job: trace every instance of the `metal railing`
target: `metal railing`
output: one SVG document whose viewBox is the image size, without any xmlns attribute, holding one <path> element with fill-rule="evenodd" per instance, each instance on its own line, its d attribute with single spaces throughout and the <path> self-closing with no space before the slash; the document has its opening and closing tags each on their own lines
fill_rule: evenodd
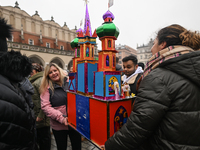
<svg viewBox="0 0 200 150">
<path fill-rule="evenodd" d="M 39 52 L 54 54 L 61 55 L 74 56 L 74 52 L 73 51 L 61 50 L 49 48 L 37 46 L 20 43 L 17 43 L 8 41 L 8 43 L 7 41 L 8 48 L 12 49 L 16 49 L 25 50 Z"/>
</svg>

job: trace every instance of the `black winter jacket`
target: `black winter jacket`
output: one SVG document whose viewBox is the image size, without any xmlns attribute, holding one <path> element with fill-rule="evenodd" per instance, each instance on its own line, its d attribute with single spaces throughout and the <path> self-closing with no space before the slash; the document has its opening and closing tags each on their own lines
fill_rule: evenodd
<svg viewBox="0 0 200 150">
<path fill-rule="evenodd" d="M 105 144 L 106 150 L 177 150 L 200 150 L 200 51 L 197 51 L 179 56 L 179 57 L 168 60 L 162 63 L 159 67 L 155 69 L 143 79 L 140 85 L 138 93 L 133 110 L 126 124 L 108 140 Z"/>
<path fill-rule="evenodd" d="M 18 52 L 11 51 L 0 56 L 0 150 L 32 150 L 34 147 L 34 120 L 33 111 L 30 107 L 31 104 L 30 99 L 27 98 L 27 90 L 32 88 L 31 87 L 25 87 L 28 86 L 27 82 L 29 82 L 26 78 L 26 82 L 22 82 L 25 78 L 32 70 L 30 61 L 27 57 L 23 56 Z"/>
</svg>

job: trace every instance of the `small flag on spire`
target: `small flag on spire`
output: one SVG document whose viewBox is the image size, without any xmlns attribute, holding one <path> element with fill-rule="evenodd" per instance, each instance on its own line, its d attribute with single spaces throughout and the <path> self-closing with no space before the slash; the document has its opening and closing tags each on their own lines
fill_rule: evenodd
<svg viewBox="0 0 200 150">
<path fill-rule="evenodd" d="M 82 24 L 83 18 L 80 22 L 80 26 L 82 26 Z"/>
<path fill-rule="evenodd" d="M 108 4 L 108 8 L 110 8 L 113 4 L 113 0 L 109 0 Z"/>
</svg>

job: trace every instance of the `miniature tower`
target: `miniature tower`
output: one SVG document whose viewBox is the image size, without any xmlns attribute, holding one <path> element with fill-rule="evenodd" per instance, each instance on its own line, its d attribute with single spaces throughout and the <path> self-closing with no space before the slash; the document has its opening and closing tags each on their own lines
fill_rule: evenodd
<svg viewBox="0 0 200 150">
<path fill-rule="evenodd" d="M 96 37 L 97 39 L 96 29 L 93 34 L 92 36 L 91 24 L 90 21 L 87 0 L 86 2 L 86 7 L 85 20 L 84 29 L 83 31 L 79 29 L 78 35 L 77 36 L 79 40 L 78 44 L 80 47 L 80 60 L 94 60 L 94 48 L 96 45 Z"/>
<path fill-rule="evenodd" d="M 89 17 L 88 6 L 87 1 L 86 0 L 86 9 L 85 20 L 84 31 L 80 30 L 79 29 L 77 37 L 78 39 L 78 45 L 80 48 L 80 57 L 78 61 L 77 59 L 77 93 L 84 95 L 93 95 L 93 83 L 94 77 L 93 72 L 96 71 L 97 71 L 97 66 L 98 60 L 97 62 L 94 58 L 94 48 L 96 45 L 96 37 L 97 39 L 96 29 L 92 35 L 91 25 Z"/>
<path fill-rule="evenodd" d="M 117 51 L 115 49 L 115 39 L 116 41 L 119 34 L 119 30 L 112 21 L 114 20 L 114 15 L 108 10 L 103 16 L 104 21 L 103 25 L 97 28 L 97 34 L 102 43 L 102 51 L 99 52 L 99 58 L 98 71 L 116 71 L 116 55 Z"/>
<path fill-rule="evenodd" d="M 92 95 L 93 93 L 93 71 L 97 71 L 97 61 L 94 60 L 94 48 L 96 45 L 96 37 L 97 39 L 96 29 L 93 34 L 92 36 L 92 34 L 91 25 L 89 17 L 88 7 L 87 0 L 86 1 L 86 12 L 85 17 L 84 32 L 81 28 L 76 31 L 77 33 L 77 38 L 76 38 L 71 42 L 71 46 L 75 51 L 75 56 L 73 59 L 73 73 L 70 73 L 69 76 L 70 81 L 69 82 L 69 90 L 75 92 L 86 95 Z"/>
<path fill-rule="evenodd" d="M 84 35 L 82 31 L 80 31 L 80 32 L 77 37 L 78 37 L 79 41 L 78 44 L 80 47 L 80 60 L 94 60 L 94 48 L 96 45 L 96 37 L 97 39 L 96 29 L 94 32 L 91 38 L 89 28 L 88 26 L 86 33 Z"/>
<path fill-rule="evenodd" d="M 117 71 L 116 70 L 116 55 L 117 51 L 115 49 L 115 41 L 117 38 L 119 34 L 119 30 L 112 21 L 114 20 L 114 15 L 108 10 L 103 16 L 104 22 L 102 26 L 98 27 L 96 31 L 98 36 L 102 43 L 102 51 L 99 52 L 98 72 L 93 73 L 95 77 L 94 84 L 94 97 L 99 99 L 108 100 L 112 99 L 116 100 L 115 91 L 115 90 L 114 86 L 116 82 L 120 86 L 119 89 L 121 89 L 121 72 Z M 119 94 L 120 96 L 120 92 L 119 90 Z"/>
</svg>

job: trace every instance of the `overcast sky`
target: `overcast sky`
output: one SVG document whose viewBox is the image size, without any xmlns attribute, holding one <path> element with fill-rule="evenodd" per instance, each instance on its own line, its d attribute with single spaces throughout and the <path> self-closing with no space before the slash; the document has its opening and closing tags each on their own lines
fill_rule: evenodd
<svg viewBox="0 0 200 150">
<path fill-rule="evenodd" d="M 190 30 L 200 30 L 200 0 L 114 0 L 114 5 L 109 9 L 114 14 L 115 18 L 113 22 L 119 28 L 120 32 L 118 39 L 115 44 L 127 45 L 135 49 L 136 49 L 137 45 L 147 44 L 151 37 L 155 39 L 156 33 L 159 29 L 171 24 L 179 24 Z M 29 15 L 34 16 L 36 9 L 43 20 L 50 20 L 53 15 L 55 22 L 56 22 L 63 27 L 65 21 L 70 30 L 75 28 L 75 26 L 80 29 L 80 22 L 83 18 L 83 22 L 82 29 L 84 24 L 85 10 L 85 4 L 84 0 L 18 0 L 19 6 L 22 10 L 26 11 Z M 88 6 L 91 24 L 92 32 L 103 23 L 102 15 L 108 10 L 108 0 L 89 0 Z M 14 6 L 16 1 L 17 0 L 1 0 L 0 3 L 1 6 Z M 99 38 L 97 40 L 98 46 L 100 43 Z"/>
</svg>

